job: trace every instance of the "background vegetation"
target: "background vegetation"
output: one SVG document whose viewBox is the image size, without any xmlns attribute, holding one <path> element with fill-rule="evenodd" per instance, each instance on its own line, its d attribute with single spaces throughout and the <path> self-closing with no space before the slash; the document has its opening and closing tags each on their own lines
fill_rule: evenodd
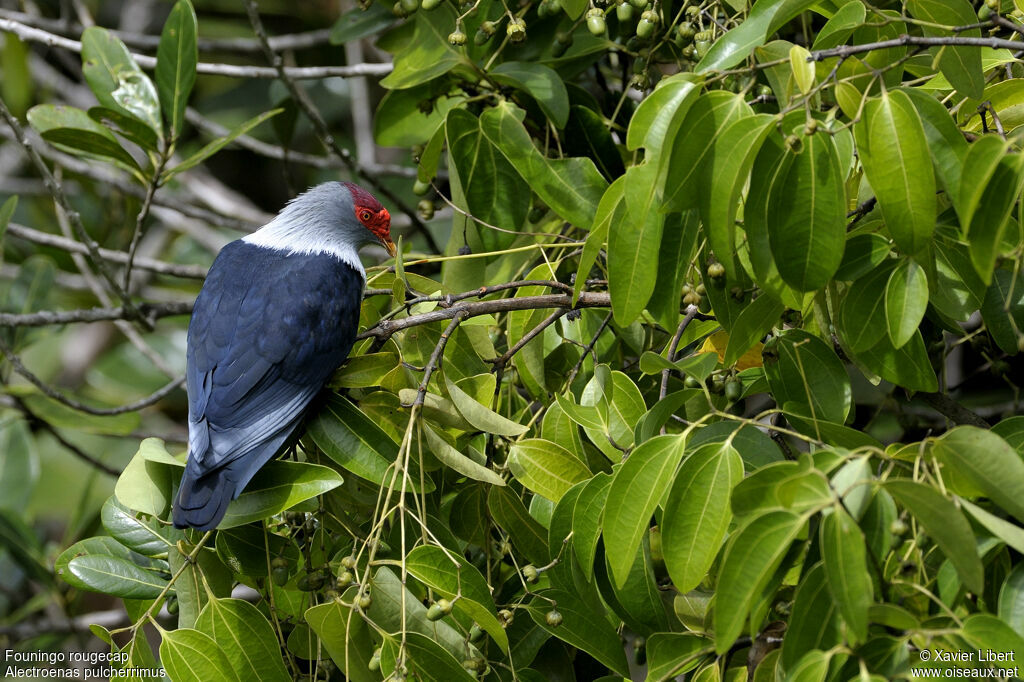
<svg viewBox="0 0 1024 682">
<path fill-rule="evenodd" d="M 1010 2 L 818 0 L 523 1 L 404 0 L 338 8 L 333 3 L 67 2 L 1 3 L 0 282 L 0 637 L 6 649 L 123 652 L 128 667 L 164 666 L 175 680 L 287 679 L 562 680 L 623 679 L 882 679 L 914 676 L 925 666 L 951 677 L 1015 665 L 1024 657 L 1024 416 L 1020 416 L 1024 307 L 1019 199 L 1024 179 L 1023 8 Z M 345 177 L 366 185 L 390 208 L 404 248 L 396 261 L 370 267 L 359 342 L 291 456 L 266 467 L 213 534 L 174 531 L 166 521 L 185 452 L 184 338 L 190 304 L 217 249 L 267 220 L 291 195 L 318 181 Z M 986 650 L 1016 655 L 1014 663 L 983 662 Z"/>
</svg>

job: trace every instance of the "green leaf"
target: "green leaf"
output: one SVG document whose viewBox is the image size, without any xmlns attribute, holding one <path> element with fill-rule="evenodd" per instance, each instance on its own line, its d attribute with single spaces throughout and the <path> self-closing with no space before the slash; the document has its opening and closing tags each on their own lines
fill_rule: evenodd
<svg viewBox="0 0 1024 682">
<path fill-rule="evenodd" d="M 245 600 L 229 598 L 225 599 L 211 599 L 203 609 L 195 625 L 196 630 L 209 635 L 224 652 L 233 670 L 243 678 L 249 680 L 291 680 L 285 668 L 277 638 L 269 621 L 255 606 Z"/>
<path fill-rule="evenodd" d="M 839 9 L 825 24 L 817 34 L 811 47 L 814 51 L 829 49 L 846 43 L 856 28 L 860 26 L 865 20 L 866 12 L 864 5 L 860 3 L 845 3 Z"/>
<path fill-rule="evenodd" d="M 139 450 L 124 469 L 115 484 L 114 493 L 118 501 L 128 509 L 149 514 L 158 518 L 165 518 L 169 510 L 173 492 L 172 470 L 166 465 L 151 461 L 143 454 L 146 449 L 163 449 L 162 441 L 155 439 L 147 439 L 142 442 Z"/>
<path fill-rule="evenodd" d="M 685 440 L 681 435 L 667 435 L 653 438 L 638 446 L 629 456 L 614 475 L 609 491 L 602 525 L 605 545 L 612 576 L 620 588 L 625 583 L 642 537 L 649 527 L 652 514 L 664 497 L 675 476 L 676 469 L 683 455 Z"/>
<path fill-rule="evenodd" d="M 126 599 L 155 599 L 167 585 L 167 580 L 152 572 L 142 568 L 131 561 L 122 557 L 86 554 L 69 559 L 63 577 L 65 581 L 78 588 Z"/>
<path fill-rule="evenodd" d="M 87 589 L 83 583 L 78 583 L 76 578 L 68 572 L 67 567 L 71 560 L 78 557 L 89 556 L 112 557 L 132 562 L 132 551 L 110 536 L 93 536 L 77 542 L 60 553 L 54 562 L 53 573 L 69 584 Z M 4 531 L 2 536 L 10 547 L 20 547 L 22 543 L 17 528 L 6 528 L 4 523 L 5 517 L 0 516 L 0 530 Z M 19 558 L 27 558 L 31 560 L 31 552 L 24 552 L 25 556 Z"/>
<path fill-rule="evenodd" d="M 627 326 L 639 317 L 654 291 L 657 274 L 657 264 L 665 215 L 660 210 L 661 203 L 656 181 L 657 167 L 648 163 L 628 168 L 624 182 L 624 211 L 620 219 L 611 222 L 608 240 L 608 280 L 613 312 L 617 325 Z"/>
<path fill-rule="evenodd" d="M 730 333 L 724 359 L 722 364 L 727 367 L 735 365 L 738 360 L 771 330 L 785 310 L 785 306 L 777 300 L 771 294 L 764 293 L 754 300 L 739 315 Z"/>
<path fill-rule="evenodd" d="M 364 8 L 357 7 L 350 10 L 341 15 L 331 28 L 329 40 L 332 45 L 339 45 L 371 35 L 381 33 L 396 20 L 391 10 L 383 5 L 374 3 Z"/>
<path fill-rule="evenodd" d="M 608 238 L 612 223 L 618 224 L 624 211 L 623 202 L 625 187 L 625 175 L 622 175 L 608 186 L 601 196 L 594 216 L 593 223 L 582 250 L 580 257 L 573 289 L 573 304 L 575 305 L 597 259 Z"/>
<path fill-rule="evenodd" d="M 673 679 L 684 674 L 698 665 L 704 656 L 711 654 L 713 650 L 707 639 L 695 635 L 671 632 L 658 632 L 647 639 L 646 647 L 648 663 L 647 682 Z"/>
<path fill-rule="evenodd" d="M 856 359 L 871 372 L 880 376 L 884 379 L 909 390 L 917 390 L 931 392 L 938 390 L 938 381 L 930 360 L 920 331 L 916 330 L 910 341 L 899 349 L 894 348 L 887 335 L 883 334 L 879 342 L 868 350 L 856 352 Z"/>
<path fill-rule="evenodd" d="M 506 487 L 495 487 L 490 488 L 487 497 L 487 507 L 496 524 L 509 534 L 514 548 L 523 554 L 530 563 L 542 567 L 550 560 L 547 542 L 547 534 L 543 526 L 531 516 L 520 498 Z"/>
<path fill-rule="evenodd" d="M 964 499 L 958 497 L 957 501 L 976 521 L 994 536 L 1018 552 L 1024 551 L 1024 529 L 975 505 Z"/>
<path fill-rule="evenodd" d="M 847 240 L 842 261 L 833 278 L 838 281 L 852 281 L 860 278 L 880 265 L 888 256 L 890 249 L 888 240 L 878 234 L 859 234 L 851 237 Z"/>
<path fill-rule="evenodd" d="M 699 93 L 702 80 L 689 73 L 680 73 L 661 80 L 652 93 L 642 100 L 630 119 L 626 140 L 627 149 L 631 151 L 644 147 L 647 151 L 647 160 L 650 164 L 657 159 L 665 142 L 674 138 L 674 133 L 685 117 L 687 112 Z"/>
<path fill-rule="evenodd" d="M 463 97 L 449 96 L 434 82 L 412 88 L 391 91 L 385 94 L 380 103 L 373 118 L 373 138 L 380 146 L 407 147 L 428 142 L 443 123 L 449 111 L 464 101 Z M 432 107 L 427 111 L 423 111 L 420 104 L 425 101 L 431 101 Z M 436 156 L 433 161 L 435 173 L 424 179 L 424 183 L 436 175 Z M 439 146 L 436 151 L 439 156 Z"/>
<path fill-rule="evenodd" d="M 575 420 L 580 411 L 592 406 L 597 408 L 597 418 L 601 427 L 595 428 L 583 424 L 586 433 L 593 443 L 612 461 L 618 461 L 623 453 L 618 448 L 629 448 L 633 443 L 634 427 L 646 411 L 646 406 L 643 397 L 635 383 L 624 373 L 612 370 L 608 375 L 610 384 L 602 393 L 596 380 L 589 382 L 581 395 L 581 407 L 566 412 Z M 563 409 L 571 403 L 562 400 Z"/>
<path fill-rule="evenodd" d="M 840 167 L 836 148 L 827 134 L 802 136 L 803 150 L 794 156 L 780 185 L 769 201 L 770 209 L 777 219 L 768 225 L 769 244 L 774 261 L 783 280 L 798 291 L 813 291 L 823 286 L 833 275 L 841 263 L 845 241 L 846 219 L 845 174 Z"/>
<path fill-rule="evenodd" d="M 1024 631 L 1024 564 L 1017 564 L 1007 577 L 1000 590 L 998 604 L 998 614 L 1000 619 L 1019 632 Z"/>
<path fill-rule="evenodd" d="M 954 566 L 964 584 L 972 591 L 979 594 L 983 592 L 984 579 L 982 565 L 976 549 L 974 536 L 966 519 L 953 503 L 931 487 L 908 480 L 888 480 L 884 488 L 917 519 Z"/>
<path fill-rule="evenodd" d="M 562 590 L 550 589 L 538 592 L 527 608 L 531 617 L 536 624 L 553 636 L 591 655 L 598 661 L 620 675 L 628 676 L 628 667 L 619 637 L 615 630 L 606 619 L 593 617 L 593 610 L 573 593 Z M 551 626 L 546 621 L 546 613 L 555 607 L 562 615 L 563 621 L 557 626 Z"/>
<path fill-rule="evenodd" d="M 349 357 L 346 362 L 331 378 L 329 382 L 331 386 L 346 388 L 364 388 L 380 386 L 389 372 L 393 371 L 401 362 L 399 354 L 394 352 L 379 352 Z M 396 279 L 396 283 L 402 281 Z"/>
<path fill-rule="evenodd" d="M 574 508 L 572 521 L 573 537 L 572 547 L 587 579 L 592 579 L 597 546 L 600 536 L 602 518 L 612 477 L 603 472 L 597 474 L 585 484 L 578 497 Z"/>
<path fill-rule="evenodd" d="M 662 545 L 666 567 L 677 589 L 685 593 L 699 586 L 710 568 L 720 548 L 732 518 L 730 499 L 733 487 L 743 478 L 743 464 L 738 452 L 728 443 L 709 443 L 700 447 L 684 460 L 669 491 L 662 516 Z"/>
<path fill-rule="evenodd" d="M 923 268 L 912 260 L 906 259 L 899 264 L 889 277 L 885 290 L 884 305 L 889 337 L 895 348 L 900 348 L 910 341 L 924 317 L 928 302 L 928 282 Z"/>
<path fill-rule="evenodd" d="M 152 556 L 166 555 L 168 548 L 174 545 L 164 537 L 158 524 L 150 521 L 138 519 L 112 495 L 106 500 L 101 509 L 101 520 L 106 531 L 125 546 L 145 556 Z"/>
<path fill-rule="evenodd" d="M 829 590 L 848 629 L 848 636 L 853 644 L 866 641 L 868 628 L 868 609 L 873 600 L 873 583 L 867 567 L 864 535 L 853 518 L 842 507 L 834 507 L 833 513 L 823 516 L 820 527 L 820 545 Z"/>
<path fill-rule="evenodd" d="M 504 436 L 519 436 L 527 431 L 528 427 L 508 419 L 484 406 L 464 391 L 456 384 L 450 380 L 446 374 L 444 378 L 446 390 L 453 403 L 464 418 L 477 429 L 484 432 Z M 493 388 L 494 382 L 493 375 L 483 375 L 490 380 L 490 384 Z M 487 392 L 488 396 L 493 393 L 493 389 Z"/>
<path fill-rule="evenodd" d="M 815 65 L 808 50 L 804 47 L 800 45 L 794 45 L 790 48 L 789 55 L 789 63 L 795 80 L 802 94 L 807 95 L 812 91 L 815 83 Z"/>
<path fill-rule="evenodd" d="M 840 622 L 838 616 L 838 606 L 829 591 L 823 563 L 819 561 L 805 573 L 797 585 L 791 615 L 783 642 L 780 663 L 784 670 L 791 670 L 805 653 L 814 649 L 829 649 L 841 641 Z"/>
<path fill-rule="evenodd" d="M 937 57 L 940 70 L 961 96 L 982 98 L 985 86 L 985 79 L 982 67 L 981 48 L 976 46 L 962 46 L 933 47 L 930 52 Z M 908 0 L 907 9 L 915 18 L 948 27 L 966 26 L 977 22 L 977 14 L 967 0 Z M 946 36 L 953 35 L 951 30 L 935 26 L 923 25 L 922 30 L 925 36 Z M 981 38 L 981 32 L 978 27 L 954 33 L 958 36 Z"/>
<path fill-rule="evenodd" d="M 964 638 L 973 646 L 988 655 L 990 662 L 998 654 L 1010 654 L 1011 658 L 1003 660 L 1016 662 L 1016 655 L 1024 651 L 1024 637 L 1004 621 L 989 613 L 975 613 L 965 618 L 962 631 Z M 979 663 L 984 662 L 980 655 Z"/>
<path fill-rule="evenodd" d="M 515 196 L 527 196 L 531 189 L 516 170 L 480 130 L 480 125 L 475 116 L 462 107 L 450 110 L 445 124 L 450 160 L 458 174 L 458 181 L 466 201 L 466 208 L 474 217 L 504 230 L 513 231 L 521 229 L 527 218 L 529 203 L 525 201 L 495 201 L 495 197 L 506 191 Z M 495 250 L 506 247 L 515 236 L 480 226 L 476 226 L 486 249 Z"/>
<path fill-rule="evenodd" d="M 299 557 L 298 548 L 279 535 L 264 531 L 264 527 L 253 524 L 219 532 L 215 540 L 218 557 L 232 572 L 247 576 L 264 577 L 268 576 L 271 568 L 268 559 L 280 556 L 292 561 L 297 561 Z"/>
<path fill-rule="evenodd" d="M 71 107 L 48 104 L 41 104 L 30 109 L 27 116 L 30 124 L 42 137 L 59 149 L 77 156 L 111 162 L 141 179 L 141 169 L 136 161 L 121 145 L 108 129 L 92 120 L 85 111 Z"/>
<path fill-rule="evenodd" d="M 564 128 L 569 117 L 569 102 L 568 93 L 561 77 L 553 69 L 538 63 L 510 61 L 501 63 L 489 72 L 489 77 L 496 81 L 522 90 L 535 99 L 543 112 L 557 128 Z"/>
<path fill-rule="evenodd" d="M 590 478 L 592 474 L 585 464 L 577 457 L 557 443 L 537 438 L 520 440 L 512 446 L 508 458 L 508 466 L 513 475 L 526 487 L 552 501 L 557 502 L 567 490 L 576 483 Z"/>
<path fill-rule="evenodd" d="M 722 90 L 714 90 L 699 97 L 689 106 L 678 130 L 686 132 L 675 135 L 671 140 L 672 145 L 664 162 L 667 167 L 664 185 L 665 189 L 664 203 L 669 211 L 678 211 L 699 207 L 700 180 L 705 164 L 709 163 L 716 138 L 734 121 L 751 115 L 752 111 L 741 96 Z M 724 260 L 728 254 L 722 254 Z"/>
<path fill-rule="evenodd" d="M 157 134 L 149 127 L 135 118 L 113 109 L 97 106 L 89 109 L 87 113 L 91 119 L 138 145 L 148 152 L 154 152 L 158 151 L 160 144 Z"/>
<path fill-rule="evenodd" d="M 619 149 L 602 116 L 590 108 L 573 103 L 570 107 L 569 118 L 564 130 L 563 151 L 570 156 L 585 156 L 591 158 L 606 180 L 610 181 L 622 176 L 625 170 Z"/>
<path fill-rule="evenodd" d="M 927 246 L 934 232 L 936 219 L 935 179 L 924 129 L 920 118 L 906 94 L 901 91 L 883 92 L 882 97 L 869 100 L 864 109 L 864 117 L 854 127 L 857 150 L 867 178 L 877 198 L 887 228 L 899 247 L 909 255 L 915 255 Z"/>
<path fill-rule="evenodd" d="M 801 330 L 793 329 L 784 332 L 766 347 L 764 368 L 775 402 L 783 407 L 792 404 L 800 415 L 841 424 L 845 422 L 851 406 L 851 391 L 849 377 L 844 366 L 830 346 L 820 339 Z"/>
<path fill-rule="evenodd" d="M 1024 78 L 1010 78 L 986 87 L 983 97 L 995 111 L 998 116 L 1003 127 L 1004 132 L 1009 133 L 1024 123 Z M 981 103 L 974 100 L 968 100 L 961 108 L 960 118 L 965 122 L 964 129 L 973 132 L 978 132 L 983 129 L 982 118 L 976 106 Z M 985 116 L 991 128 L 991 115 L 986 112 Z"/>
<path fill-rule="evenodd" d="M 327 653 L 345 676 L 353 682 L 379 682 L 380 678 L 379 674 L 369 670 L 368 665 L 376 644 L 371 635 L 371 627 L 355 610 L 346 606 L 338 599 L 312 607 L 305 612 L 304 617 L 309 626 L 316 634 Z M 351 594 L 345 596 L 354 596 L 355 589 Z"/>
<path fill-rule="evenodd" d="M 238 137 L 246 133 L 268 119 L 284 111 L 281 107 L 259 115 L 243 123 L 226 135 L 210 142 L 195 153 L 177 165 L 164 171 L 160 181 L 164 183 L 177 174 L 198 165 L 225 147 Z"/>
<path fill-rule="evenodd" d="M 218 526 L 219 530 L 231 528 L 272 516 L 288 509 L 299 503 L 322 494 L 341 485 L 343 481 L 341 475 L 327 467 L 308 463 L 277 460 L 269 463 L 259 470 L 239 497 L 229 504 L 224 518 Z"/>
<path fill-rule="evenodd" d="M 141 70 L 123 43 L 109 31 L 97 26 L 90 26 L 82 33 L 82 68 L 85 79 L 101 105 L 133 117 L 144 123 L 162 138 L 162 130 L 159 98 L 152 81 Z"/>
<path fill-rule="evenodd" d="M 961 176 L 965 158 L 970 148 L 959 128 L 942 103 L 927 93 L 913 88 L 907 88 L 902 91 L 910 98 L 920 117 L 937 177 L 954 203 L 961 190 Z"/>
<path fill-rule="evenodd" d="M 762 144 L 775 123 L 775 117 L 768 114 L 758 114 L 734 119 L 715 136 L 710 149 L 710 156 L 698 176 L 698 204 L 711 247 L 728 271 L 731 267 L 730 257 L 735 251 L 735 220 L 738 202 L 742 191 L 747 184 L 749 175 Z"/>
<path fill-rule="evenodd" d="M 208 682 L 212 680 L 222 680 L 226 682 L 237 682 L 241 679 L 233 668 L 230 660 L 218 643 L 209 635 L 194 629 L 182 628 L 176 630 L 163 632 L 160 648 L 160 659 L 169 677 L 177 682 Z"/>
<path fill-rule="evenodd" d="M 535 193 L 561 217 L 574 225 L 586 229 L 594 222 L 594 213 L 607 184 L 591 160 L 583 158 L 548 159 L 542 155 L 517 117 L 513 105 L 507 101 L 487 109 L 480 117 L 481 128 L 489 140 L 499 149 Z"/>
<path fill-rule="evenodd" d="M 447 35 L 455 24 L 456 14 L 454 9 L 449 3 L 443 3 L 433 11 L 417 12 L 412 20 L 415 25 L 415 33 L 405 48 L 394 55 L 394 71 L 380 81 L 380 85 L 390 90 L 399 90 L 419 85 L 431 81 L 444 75 L 462 61 L 461 56 L 448 44 Z"/>
<path fill-rule="evenodd" d="M 0 460 L 0 508 L 20 514 L 27 506 L 40 476 L 40 463 L 35 441 L 25 421 L 15 416 L 5 416 L 0 422 L 0 451 L 5 454 Z"/>
<path fill-rule="evenodd" d="M 437 434 L 431 426 L 424 424 L 422 432 L 430 453 L 446 466 L 471 479 L 480 481 L 497 486 L 504 486 L 505 482 L 498 474 L 489 468 L 478 463 L 454 448 L 443 438 Z"/>
<path fill-rule="evenodd" d="M 790 671 L 786 678 L 786 682 L 825 682 L 828 671 L 831 654 L 818 650 L 811 650 L 804 654 Z"/>
<path fill-rule="evenodd" d="M 404 633 L 406 647 L 410 654 L 410 661 L 413 667 L 419 674 L 419 678 L 431 682 L 473 682 L 476 678 L 467 671 L 453 653 L 438 645 L 432 638 L 417 632 Z"/>
<path fill-rule="evenodd" d="M 476 568 L 459 557 L 436 546 L 421 545 L 410 552 L 404 560 L 408 571 L 419 580 L 444 597 L 451 600 L 458 596 L 452 603 L 455 610 L 464 613 L 490 635 L 502 650 L 507 653 L 509 644 L 507 635 L 498 619 L 495 605 L 486 581 Z"/>
<path fill-rule="evenodd" d="M 967 231 L 971 260 L 976 270 L 986 284 L 990 283 L 997 258 L 1003 253 L 1003 238 L 1014 207 L 1019 199 L 1024 183 L 1024 153 L 1008 154 L 1001 159 L 986 186 L 977 209 L 973 215 Z"/>
<path fill-rule="evenodd" d="M 694 68 L 697 73 L 730 69 L 744 61 L 757 46 L 762 45 L 773 32 L 808 8 L 815 4 L 812 0 L 756 0 L 749 15 L 742 23 L 719 38 Z"/>
<path fill-rule="evenodd" d="M 951 195 L 962 228 L 967 231 L 971 225 L 974 214 L 982 200 L 982 196 L 1006 151 L 1006 144 L 998 135 L 983 135 L 967 148 L 962 164 L 964 177 L 969 180 L 959 185 L 959 192 Z"/>
<path fill-rule="evenodd" d="M 790 545 L 804 525 L 806 519 L 791 512 L 778 510 L 755 517 L 732 536 L 727 544 L 721 566 L 716 592 L 716 603 L 713 615 L 716 651 L 721 654 L 729 650 L 740 634 L 748 614 L 761 593 L 771 581 L 774 574 L 779 567 Z"/>
<path fill-rule="evenodd" d="M 855 352 L 866 350 L 877 344 L 886 333 L 888 322 L 886 311 L 886 296 L 888 285 L 897 264 L 895 261 L 889 260 L 871 272 L 857 280 L 848 290 L 841 303 L 839 311 L 839 327 L 848 346 Z"/>
<path fill-rule="evenodd" d="M 188 100 L 195 81 L 198 57 L 197 40 L 197 18 L 189 0 L 177 0 L 165 23 L 158 46 L 155 76 L 157 91 L 171 140 L 177 139 L 181 132 Z"/>
<path fill-rule="evenodd" d="M 1005 269 L 994 270 L 992 281 L 985 294 L 980 311 L 987 330 L 1000 349 L 1007 354 L 1014 355 L 1019 352 L 1018 339 L 1024 330 L 1024 274 L 1018 269 L 1016 275 Z"/>
<path fill-rule="evenodd" d="M 1024 523 L 1024 459 L 1002 438 L 989 430 L 971 426 L 958 426 L 931 442 L 930 450 L 940 463 L 966 479 L 1002 508 Z"/>
<path fill-rule="evenodd" d="M 317 414 L 308 422 L 307 433 L 320 450 L 344 469 L 380 486 L 386 486 L 391 480 L 393 465 L 398 456 L 398 445 L 373 421 L 347 399 L 338 395 L 332 395 Z M 420 481 L 417 476 L 411 481 L 413 491 L 419 491 Z M 434 489 L 428 478 L 426 482 L 428 491 Z"/>
</svg>

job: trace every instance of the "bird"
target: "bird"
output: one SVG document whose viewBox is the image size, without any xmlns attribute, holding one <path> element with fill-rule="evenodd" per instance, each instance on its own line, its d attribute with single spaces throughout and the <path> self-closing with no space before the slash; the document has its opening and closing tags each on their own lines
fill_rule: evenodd
<svg viewBox="0 0 1024 682">
<path fill-rule="evenodd" d="M 187 334 L 186 383 L 188 398 L 188 458 L 171 513 L 174 527 L 213 531 L 224 518 L 229 502 L 236 499 L 258 470 L 284 448 L 333 371 L 345 360 L 355 342 L 366 275 L 357 251 L 363 244 L 379 243 L 394 257 L 396 250 L 390 231 L 391 215 L 370 192 L 351 182 L 332 181 L 314 186 L 290 201 L 271 222 L 252 233 L 225 246 L 215 258 L 195 303 Z"/>
</svg>

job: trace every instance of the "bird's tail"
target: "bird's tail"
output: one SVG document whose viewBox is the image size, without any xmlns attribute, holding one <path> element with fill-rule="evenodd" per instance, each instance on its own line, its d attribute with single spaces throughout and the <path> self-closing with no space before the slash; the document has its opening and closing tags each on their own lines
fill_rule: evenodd
<svg viewBox="0 0 1024 682">
<path fill-rule="evenodd" d="M 213 470 L 202 475 L 194 471 L 191 458 L 186 468 L 173 507 L 173 523 L 176 528 L 190 527 L 202 531 L 213 530 L 224 517 L 228 505 L 235 495 L 236 481 L 223 470 Z"/>
</svg>

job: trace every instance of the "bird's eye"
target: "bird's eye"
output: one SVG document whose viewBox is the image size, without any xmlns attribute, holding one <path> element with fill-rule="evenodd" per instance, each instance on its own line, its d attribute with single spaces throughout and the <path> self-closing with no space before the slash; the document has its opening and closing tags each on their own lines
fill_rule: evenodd
<svg viewBox="0 0 1024 682">
<path fill-rule="evenodd" d="M 365 210 L 361 212 L 361 220 L 365 221 L 369 221 L 372 217 L 370 212 Z"/>
</svg>

